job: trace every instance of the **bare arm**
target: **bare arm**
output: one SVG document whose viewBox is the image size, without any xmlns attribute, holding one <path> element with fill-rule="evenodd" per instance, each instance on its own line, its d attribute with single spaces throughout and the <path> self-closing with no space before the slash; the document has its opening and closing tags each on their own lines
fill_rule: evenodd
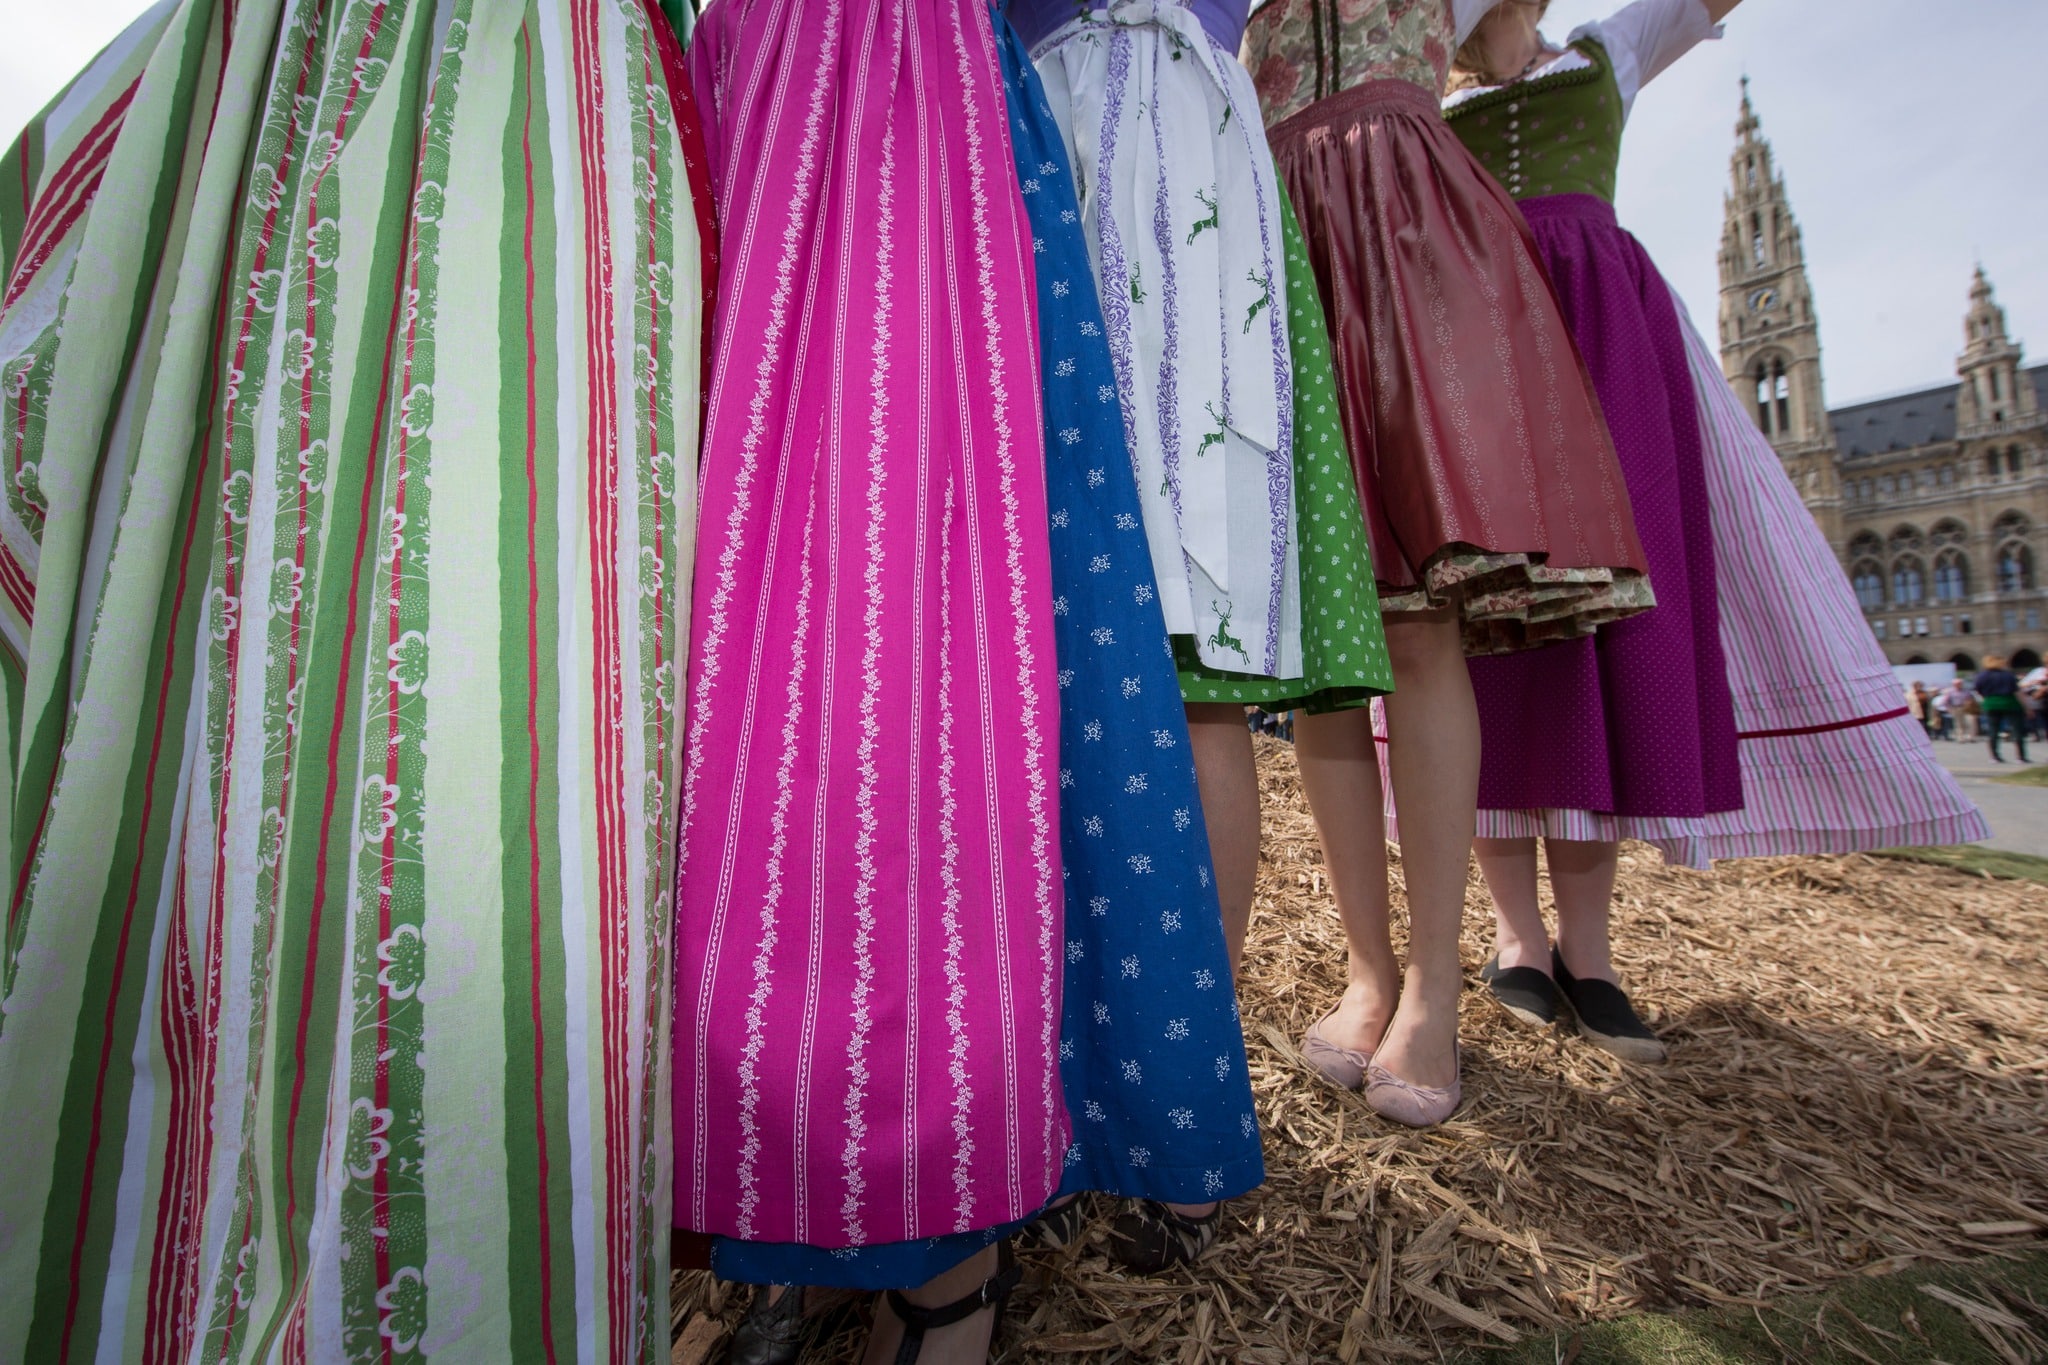
<svg viewBox="0 0 2048 1365">
<path fill-rule="evenodd" d="M 1719 23 L 1740 4 L 1742 0 L 1701 0 L 1712 22 Z"/>
</svg>

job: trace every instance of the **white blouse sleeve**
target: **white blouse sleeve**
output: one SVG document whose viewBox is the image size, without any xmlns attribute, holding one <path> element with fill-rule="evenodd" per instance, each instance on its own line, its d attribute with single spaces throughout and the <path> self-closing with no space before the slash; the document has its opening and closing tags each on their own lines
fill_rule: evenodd
<svg viewBox="0 0 2048 1365">
<path fill-rule="evenodd" d="M 1571 34 L 1571 42 L 1588 37 L 1600 40 L 1612 61 L 1626 117 L 1641 89 L 1699 42 L 1721 37 L 1723 29 L 1710 21 L 1703 0 L 1635 0 L 1608 19 L 1583 26 Z"/>
<path fill-rule="evenodd" d="M 1489 11 L 1497 7 L 1501 0 L 1449 0 L 1456 31 L 1456 42 L 1461 46 Z"/>
</svg>

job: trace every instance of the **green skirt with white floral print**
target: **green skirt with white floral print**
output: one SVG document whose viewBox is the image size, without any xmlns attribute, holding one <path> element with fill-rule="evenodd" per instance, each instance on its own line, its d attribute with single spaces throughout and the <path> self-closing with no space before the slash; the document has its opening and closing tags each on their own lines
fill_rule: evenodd
<svg viewBox="0 0 2048 1365">
<path fill-rule="evenodd" d="M 1393 688 L 1367 538 L 1341 424 L 1327 325 L 1298 226 L 1283 194 L 1282 207 L 1294 372 L 1294 492 L 1298 525 L 1303 677 L 1287 679 L 1220 671 L 1200 664 L 1192 637 L 1176 636 L 1173 641 L 1184 700 L 1189 703 L 1239 703 L 1277 713 L 1297 709 L 1321 712 L 1357 707 Z"/>
</svg>

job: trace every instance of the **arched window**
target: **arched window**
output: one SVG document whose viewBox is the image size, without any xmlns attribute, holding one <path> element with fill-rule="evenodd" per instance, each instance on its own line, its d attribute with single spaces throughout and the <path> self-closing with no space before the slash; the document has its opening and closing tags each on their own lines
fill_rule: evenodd
<svg viewBox="0 0 2048 1365">
<path fill-rule="evenodd" d="M 2022 463 L 2021 451 L 2018 446 L 2008 448 L 2006 456 L 2006 465 L 2008 474 L 2016 476 L 2021 473 Z"/>
<path fill-rule="evenodd" d="M 1757 168 L 1755 155 L 1751 154 L 1747 160 L 1747 182 L 1750 187 L 1755 187 L 1757 183 Z"/>
<path fill-rule="evenodd" d="M 1997 518 L 1992 527 L 1992 539 L 1999 541 L 2024 538 L 2030 530 L 2030 523 L 2025 514 L 2015 509 L 2009 509 Z"/>
<path fill-rule="evenodd" d="M 1968 595 L 1968 572 L 1966 559 L 1959 551 L 1947 550 L 1937 559 L 1934 572 L 1935 601 L 1945 604 L 1966 602 Z"/>
<path fill-rule="evenodd" d="M 1789 394 L 1789 385 L 1783 362 L 1780 360 L 1774 363 L 1773 371 L 1774 383 L 1774 394 L 1776 401 L 1776 430 L 1782 436 L 1790 431 Z"/>
<path fill-rule="evenodd" d="M 1857 564 L 1853 572 L 1853 584 L 1859 605 L 1866 610 L 1879 610 L 1885 605 L 1883 576 L 1881 566 L 1874 561 L 1864 561 Z"/>
<path fill-rule="evenodd" d="M 1770 402 L 1771 398 L 1768 363 L 1759 359 L 1755 375 L 1757 409 L 1759 429 L 1768 436 L 1772 433 Z"/>
<path fill-rule="evenodd" d="M 1879 478 L 1879 491 L 1888 497 L 1895 491 L 1895 482 L 1892 476 L 1888 475 Z"/>
<path fill-rule="evenodd" d="M 1874 496 L 1874 482 L 1867 478 L 1862 481 L 1862 493 L 1864 500 L 1868 501 Z"/>
<path fill-rule="evenodd" d="M 1953 486 L 1956 481 L 1956 467 L 1952 464 L 1945 464 L 1940 469 L 1938 479 L 1940 486 L 1944 488 Z"/>
<path fill-rule="evenodd" d="M 1994 401 L 2001 401 L 2003 397 L 2000 372 L 1994 368 L 1990 373 L 1991 396 Z"/>
<path fill-rule="evenodd" d="M 1754 265 L 1761 266 L 1766 263 L 1765 241 L 1761 221 L 1760 213 L 1752 212 L 1752 248 Z"/>
<path fill-rule="evenodd" d="M 1892 577 L 1893 603 L 1899 606 L 1917 606 L 1925 600 L 1926 586 L 1924 567 L 1921 561 L 1916 558 L 1908 557 L 1894 563 Z"/>
<path fill-rule="evenodd" d="M 1985 465 L 1987 477 L 1996 480 L 2001 472 L 2001 463 L 2000 452 L 1994 449 L 1987 452 L 1985 459 Z"/>
<path fill-rule="evenodd" d="M 2016 593 L 2030 590 L 2033 586 L 2033 576 L 2030 550 L 2023 544 L 2008 544 L 2000 548 L 1998 563 L 1999 590 L 2003 593 Z"/>
<path fill-rule="evenodd" d="M 1889 538 L 1889 547 L 1894 555 L 1907 551 L 1916 551 L 1923 547 L 1924 537 L 1918 528 L 1911 525 L 1902 525 L 1894 529 Z"/>
</svg>

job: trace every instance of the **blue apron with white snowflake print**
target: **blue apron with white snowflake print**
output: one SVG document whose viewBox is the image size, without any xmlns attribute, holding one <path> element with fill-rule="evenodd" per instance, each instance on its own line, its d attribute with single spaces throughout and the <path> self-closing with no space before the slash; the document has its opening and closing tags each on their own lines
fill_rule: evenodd
<svg viewBox="0 0 2048 1365">
<path fill-rule="evenodd" d="M 1066 945 L 1061 1053 L 1063 1089 L 1074 1127 L 1062 1194 L 1088 1191 L 1188 1204 L 1235 1197 L 1263 1182 L 1263 1164 L 1243 1043 L 1178 680 L 1157 594 L 1110 358 L 1063 142 L 1022 44 L 998 16 L 1015 156 L 1035 241 L 1061 721 L 1060 793 Z M 715 1240 L 712 1265 L 722 1277 L 750 1282 L 874 1289 L 920 1285 L 1016 1229 L 1012 1226 L 852 1250 Z"/>
<path fill-rule="evenodd" d="M 1179 683 L 1160 605 L 1074 186 L 1061 135 L 1021 44 L 1005 28 L 1011 133 L 1034 235 L 1045 404 L 1048 497 L 1061 709 L 1061 813 L 1067 960 L 1061 1052 L 1063 1085 L 1075 1132 L 1063 1188 L 1189 1204 L 1233 1197 L 1261 1184 L 1263 1167 L 1243 1042 Z"/>
</svg>

